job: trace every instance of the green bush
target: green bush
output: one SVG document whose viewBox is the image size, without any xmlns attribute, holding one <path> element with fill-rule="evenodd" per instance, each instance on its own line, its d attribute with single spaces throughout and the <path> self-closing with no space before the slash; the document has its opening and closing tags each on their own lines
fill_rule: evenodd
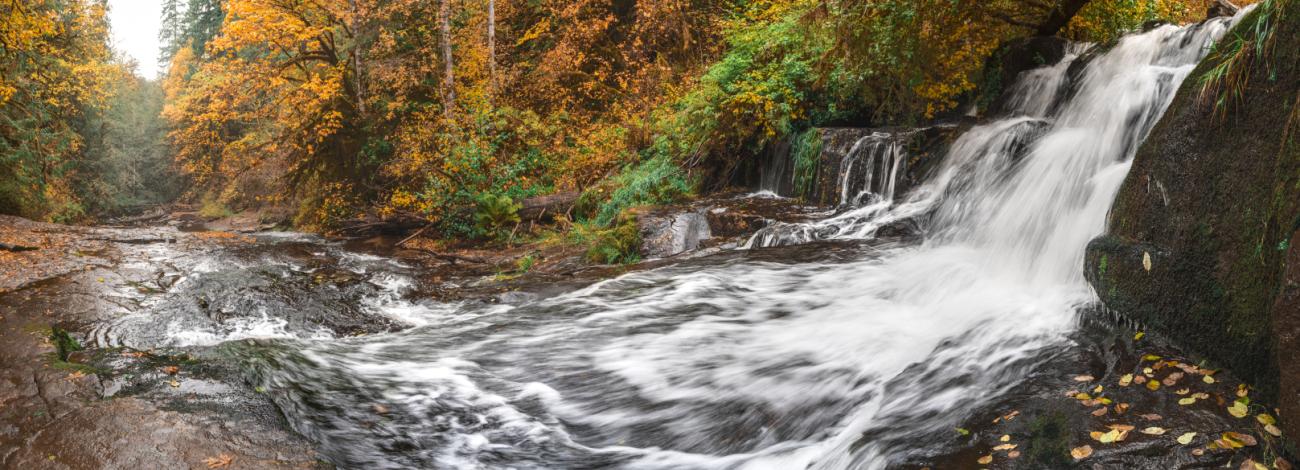
<svg viewBox="0 0 1300 470">
<path fill-rule="evenodd" d="M 522 206 L 508 196 L 489 193 L 484 193 L 477 198 L 477 207 L 474 217 L 476 232 L 488 238 L 500 240 L 508 236 L 509 230 L 521 221 L 518 212 Z"/>
<path fill-rule="evenodd" d="M 608 200 L 601 204 L 594 221 L 600 226 L 608 226 L 615 221 L 618 215 L 633 207 L 671 203 L 685 198 L 694 192 L 694 186 L 682 169 L 669 158 L 661 155 L 650 159 L 628 169 L 613 179 L 614 189 Z"/>
</svg>

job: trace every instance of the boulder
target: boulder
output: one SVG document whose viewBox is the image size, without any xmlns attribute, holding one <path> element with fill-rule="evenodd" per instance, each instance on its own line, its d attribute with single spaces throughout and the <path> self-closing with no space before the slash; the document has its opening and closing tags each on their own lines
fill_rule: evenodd
<svg viewBox="0 0 1300 470">
<path fill-rule="evenodd" d="M 1272 56 L 1252 62 L 1251 80 L 1239 89 L 1241 100 L 1231 105 L 1224 116 L 1217 113 L 1211 100 L 1202 99 L 1199 80 L 1215 63 L 1202 63 L 1184 83 L 1164 117 L 1140 148 L 1110 214 L 1108 233 L 1088 244 L 1084 273 L 1106 306 L 1210 360 L 1212 367 L 1226 367 L 1258 388 L 1252 398 L 1281 405 L 1286 436 L 1300 434 L 1300 310 L 1296 289 L 1300 279 L 1300 253 L 1296 253 L 1300 226 L 1300 131 L 1294 127 L 1300 112 L 1300 2 L 1289 2 L 1278 30 Z M 1234 34 L 1249 35 L 1249 19 Z"/>
<path fill-rule="evenodd" d="M 669 257 L 698 249 L 702 241 L 710 239 L 712 235 L 707 215 L 701 211 L 691 211 L 679 212 L 665 211 L 641 214 L 637 216 L 637 222 L 642 241 L 641 255 L 649 259 Z"/>
</svg>

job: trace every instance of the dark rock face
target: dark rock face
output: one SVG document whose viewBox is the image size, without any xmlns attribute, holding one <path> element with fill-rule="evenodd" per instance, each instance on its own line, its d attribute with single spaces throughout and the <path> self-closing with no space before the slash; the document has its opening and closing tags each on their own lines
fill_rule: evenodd
<svg viewBox="0 0 1300 470">
<path fill-rule="evenodd" d="M 873 191 L 883 190 L 882 183 L 888 179 L 887 174 L 896 171 L 892 191 L 896 195 L 901 195 L 914 186 L 920 184 L 941 161 L 949 146 L 962 132 L 958 125 L 943 124 L 922 128 L 818 128 L 821 141 L 812 176 L 812 182 L 805 192 L 800 192 L 794 183 L 796 164 L 789 145 L 779 146 L 784 153 L 772 155 L 762 172 L 760 188 L 768 189 L 782 196 L 802 198 L 806 203 L 827 207 L 854 204 L 853 197 L 869 185 Z M 896 151 L 900 152 L 902 157 L 897 168 L 881 163 L 889 158 L 885 154 Z"/>
<path fill-rule="evenodd" d="M 1300 146 L 1295 131 L 1285 133 L 1300 98 L 1300 3 L 1290 2 L 1276 34 L 1278 39 L 1271 61 L 1257 61 L 1241 102 L 1220 119 L 1200 97 L 1199 79 L 1214 64 L 1204 63 L 1186 80 L 1166 115 L 1140 149 L 1110 215 L 1110 233 L 1089 244 L 1085 268 L 1088 278 L 1108 308 L 1137 320 L 1251 382 L 1283 407 L 1282 423 L 1290 437 L 1300 431 L 1300 305 L 1295 287 L 1300 276 L 1300 257 L 1295 247 L 1300 221 Z M 1250 28 L 1250 16 L 1241 25 Z"/>
<path fill-rule="evenodd" d="M 1210 19 L 1220 17 L 1229 17 L 1235 15 L 1239 9 L 1236 5 L 1226 0 L 1213 0 L 1210 4 L 1207 11 L 1207 19 Z"/>
<path fill-rule="evenodd" d="M 980 103 L 984 109 L 981 115 L 997 115 L 1005 111 L 1008 97 L 1006 92 L 1012 89 L 1021 73 L 1041 67 L 1059 63 L 1065 58 L 1069 44 L 1068 40 L 1055 36 L 1037 36 L 1015 40 L 1005 44 L 991 56 L 985 66 L 985 82 L 982 88 L 986 103 Z"/>
</svg>

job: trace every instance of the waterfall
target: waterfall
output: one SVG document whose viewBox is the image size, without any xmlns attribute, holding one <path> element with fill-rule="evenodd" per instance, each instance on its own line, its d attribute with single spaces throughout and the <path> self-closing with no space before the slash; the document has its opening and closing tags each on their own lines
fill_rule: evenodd
<svg viewBox="0 0 1300 470">
<path fill-rule="evenodd" d="M 1222 19 L 1182 28 L 1165 26 L 1125 38 L 1108 51 L 1073 51 L 1065 63 L 1023 74 L 1006 117 L 975 127 L 957 139 L 929 181 L 895 195 L 906 157 L 900 136 L 861 136 L 847 154 L 839 177 L 841 208 L 822 221 L 774 226 L 751 239 L 751 246 L 789 245 L 829 239 L 867 240 L 887 225 L 909 220 L 922 229 L 920 240 L 757 250 L 628 274 L 578 291 L 517 306 L 375 302 L 376 314 L 421 311 L 420 327 L 401 333 L 322 341 L 284 339 L 248 352 L 254 383 L 271 394 L 295 429 L 319 443 L 323 455 L 345 468 L 493 468 L 804 469 L 887 468 L 920 445 L 950 433 L 986 401 L 1015 388 L 1044 356 L 1067 345 L 1080 307 L 1096 300 L 1081 274 L 1085 243 L 1105 229 L 1105 216 L 1135 152 L 1197 62 L 1230 24 Z"/>
</svg>

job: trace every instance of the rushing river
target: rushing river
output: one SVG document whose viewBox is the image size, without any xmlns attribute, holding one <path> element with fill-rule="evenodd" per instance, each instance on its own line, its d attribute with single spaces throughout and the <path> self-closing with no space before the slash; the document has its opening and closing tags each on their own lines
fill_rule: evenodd
<svg viewBox="0 0 1300 470">
<path fill-rule="evenodd" d="M 931 180 L 906 194 L 853 198 L 862 203 L 815 223 L 773 227 L 754 237 L 752 252 L 714 256 L 624 276 L 550 298 L 517 297 L 505 303 L 439 303 L 418 299 L 415 267 L 290 237 L 260 241 L 278 247 L 243 259 L 168 259 L 191 274 L 178 281 L 178 294 L 153 300 L 144 313 L 120 319 L 95 333 L 101 343 L 140 346 L 224 346 L 249 364 L 252 382 L 270 394 L 296 430 L 313 440 L 328 459 L 344 468 L 683 468 L 828 469 L 888 467 L 926 436 L 949 433 L 981 404 L 970 397 L 994 397 L 1016 386 L 1044 352 L 1063 347 L 1078 324 L 1078 310 L 1096 299 L 1081 275 L 1084 245 L 1104 230 L 1106 214 L 1138 146 L 1205 51 L 1228 28 L 1228 19 L 1197 26 L 1166 26 L 1124 39 L 1105 52 L 1075 46 L 1063 63 L 1022 75 L 1009 116 L 971 129 L 958 139 Z M 905 218 L 918 221 L 924 234 L 919 241 L 885 243 L 871 238 L 876 228 Z M 270 293 L 258 279 L 305 279 L 289 292 Z M 323 288 L 312 276 L 364 280 L 348 288 Z M 319 310 L 350 309 L 323 326 Z M 320 274 L 327 263 L 340 272 Z"/>
</svg>

